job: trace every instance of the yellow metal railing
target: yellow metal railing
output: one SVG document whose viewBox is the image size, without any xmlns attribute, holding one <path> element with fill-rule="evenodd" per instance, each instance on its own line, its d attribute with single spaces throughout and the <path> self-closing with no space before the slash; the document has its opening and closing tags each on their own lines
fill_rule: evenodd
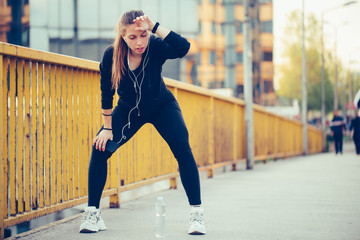
<svg viewBox="0 0 360 240">
<path fill-rule="evenodd" d="M 54 212 L 87 202 L 87 175 L 92 141 L 102 123 L 100 97 L 98 62 L 91 61 L 0 43 L 0 187 L 0 217 L 1 239 L 4 228 Z M 221 166 L 232 165 L 245 160 L 245 139 L 244 102 L 238 99 L 219 96 L 205 89 L 175 81 L 166 78 L 166 84 L 179 101 L 190 133 L 190 143 L 200 171 L 207 171 L 210 178 L 213 174 L 213 169 Z M 171 179 L 171 187 L 176 187 L 177 163 L 166 143 L 152 126 L 147 124 L 131 140 L 115 153 L 109 161 L 108 179 L 103 196 L 110 196 L 110 206 L 119 208 L 120 192 L 164 179 Z M 302 154 L 302 124 L 267 112 L 259 106 L 254 106 L 254 130 L 255 160 L 278 158 Z M 308 148 L 311 153 L 321 151 L 321 131 L 308 126 Z"/>
</svg>

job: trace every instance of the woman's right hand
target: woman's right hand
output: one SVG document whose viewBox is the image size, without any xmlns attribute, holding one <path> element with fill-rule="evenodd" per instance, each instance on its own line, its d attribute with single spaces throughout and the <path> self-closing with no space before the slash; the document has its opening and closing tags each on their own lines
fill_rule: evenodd
<svg viewBox="0 0 360 240">
<path fill-rule="evenodd" d="M 107 130 L 103 129 L 95 138 L 93 142 L 93 146 L 96 145 L 96 149 L 100 151 L 105 151 L 105 147 L 108 140 L 113 140 L 113 135 L 112 130 Z"/>
<path fill-rule="evenodd" d="M 143 15 L 143 16 L 138 17 L 133 20 L 134 23 L 138 25 L 137 26 L 135 29 L 135 30 L 146 31 L 151 31 L 155 24 L 152 21 L 147 15 Z"/>
</svg>

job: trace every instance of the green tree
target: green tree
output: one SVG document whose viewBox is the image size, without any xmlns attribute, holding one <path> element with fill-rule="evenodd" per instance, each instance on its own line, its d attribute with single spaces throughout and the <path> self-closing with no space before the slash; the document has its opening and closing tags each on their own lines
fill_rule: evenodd
<svg viewBox="0 0 360 240">
<path fill-rule="evenodd" d="M 278 95 L 283 97 L 289 100 L 294 99 L 298 99 L 300 103 L 302 99 L 302 17 L 300 11 L 293 11 L 289 16 L 286 28 L 286 39 L 282 40 L 285 50 L 282 55 L 287 61 L 278 66 L 279 80 L 279 86 Z M 321 28 L 320 23 L 313 14 L 308 14 L 306 22 L 306 38 L 305 42 L 306 56 L 306 68 L 307 90 L 307 102 L 309 110 L 321 110 Z M 327 112 L 332 111 L 333 103 L 333 85 L 331 81 L 329 71 L 332 71 L 331 64 L 325 64 L 325 84 L 326 108 Z M 333 60 L 331 53 L 327 53 L 327 60 Z"/>
</svg>

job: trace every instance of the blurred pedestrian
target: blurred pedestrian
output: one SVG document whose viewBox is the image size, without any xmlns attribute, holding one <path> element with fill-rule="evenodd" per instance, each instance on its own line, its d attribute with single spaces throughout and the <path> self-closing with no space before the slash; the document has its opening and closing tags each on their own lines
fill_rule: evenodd
<svg viewBox="0 0 360 240">
<path fill-rule="evenodd" d="M 350 129 L 350 136 L 352 136 L 353 141 L 355 145 L 356 153 L 356 154 L 360 154 L 360 109 L 359 111 L 351 122 Z"/>
<path fill-rule="evenodd" d="M 354 100 L 354 104 L 360 111 L 360 88 L 355 95 Z"/>
<path fill-rule="evenodd" d="M 166 86 L 161 76 L 162 66 L 167 59 L 181 58 L 186 55 L 190 47 L 190 43 L 178 34 L 153 21 L 140 10 L 133 10 L 123 14 L 118 23 L 118 32 L 114 43 L 105 50 L 100 66 L 100 73 L 102 113 L 104 119 L 104 123 L 94 140 L 89 167 L 88 184 L 88 206 L 85 210 L 82 223 L 80 227 L 80 232 L 97 232 L 106 229 L 104 222 L 100 215 L 99 207 L 101 197 L 107 176 L 107 161 L 115 151 L 129 140 L 144 124 L 149 123 L 153 125 L 168 144 L 178 162 L 180 175 L 190 206 L 190 218 L 188 234 L 205 234 L 206 230 L 203 220 L 203 208 L 201 207 L 200 184 L 198 169 L 189 144 L 188 131 L 179 104 L 171 92 Z M 113 109 L 113 96 L 116 90 L 119 96 L 117 106 Z M 156 38 L 151 32 L 158 35 Z"/>
<path fill-rule="evenodd" d="M 338 115 L 338 112 L 336 108 L 333 113 L 334 115 L 332 120 L 330 124 L 331 132 L 332 135 L 334 139 L 335 151 L 336 154 L 340 153 L 341 155 L 343 151 L 343 131 L 345 130 L 344 127 L 345 127 L 344 120 L 341 116 Z"/>
<path fill-rule="evenodd" d="M 354 104 L 358 109 L 358 113 L 357 113 L 355 118 L 352 120 L 350 128 L 351 133 L 355 146 L 356 150 L 356 154 L 360 154 L 360 88 L 355 95 L 354 100 Z"/>
</svg>

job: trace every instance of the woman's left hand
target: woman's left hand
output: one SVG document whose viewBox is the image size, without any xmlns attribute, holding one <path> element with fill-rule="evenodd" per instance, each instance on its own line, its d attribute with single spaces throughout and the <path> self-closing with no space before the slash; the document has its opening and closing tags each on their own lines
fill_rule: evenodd
<svg viewBox="0 0 360 240">
<path fill-rule="evenodd" d="M 143 16 L 138 17 L 132 21 L 139 27 L 135 28 L 135 30 L 147 31 L 145 30 L 151 31 L 153 28 L 155 24 L 152 21 L 147 15 L 143 15 Z"/>
</svg>

